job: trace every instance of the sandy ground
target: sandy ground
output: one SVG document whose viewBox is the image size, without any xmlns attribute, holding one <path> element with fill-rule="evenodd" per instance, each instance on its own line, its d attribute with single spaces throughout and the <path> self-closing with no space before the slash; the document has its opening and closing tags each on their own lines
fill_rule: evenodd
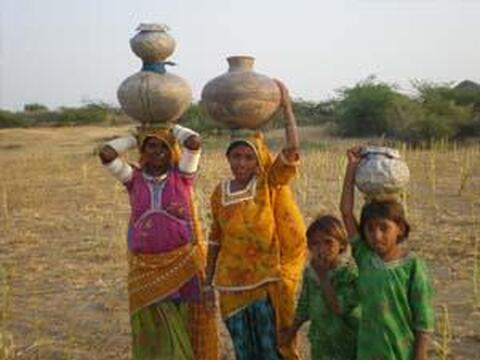
<svg viewBox="0 0 480 360">
<path fill-rule="evenodd" d="M 80 127 L 0 130 L 0 348 L 13 354 L 19 359 L 130 359 L 130 330 L 127 310 L 125 236 L 128 211 L 127 199 L 121 185 L 115 183 L 101 167 L 95 155 L 95 149 L 104 139 L 127 133 L 128 127 Z M 480 359 L 480 254 L 480 146 L 455 147 L 437 143 L 435 151 L 403 149 L 413 175 L 406 204 L 413 231 L 408 245 L 427 260 L 435 289 L 436 329 L 430 352 L 431 358 L 466 359 Z M 310 144 L 304 151 L 301 172 L 294 185 L 298 201 L 307 221 L 320 212 L 338 213 L 337 207 L 345 162 L 344 153 L 347 146 L 352 143 L 323 137 L 321 131 L 306 128 L 303 132 L 304 144 Z M 221 149 L 222 141 L 207 139 L 197 186 L 199 204 L 206 227 L 208 223 L 208 197 L 217 181 L 229 173 Z M 233 359 L 231 345 L 221 323 L 222 359 Z M 301 334 L 302 352 L 309 359 L 305 328 Z M 277 143 L 281 132 L 269 136 Z"/>
</svg>

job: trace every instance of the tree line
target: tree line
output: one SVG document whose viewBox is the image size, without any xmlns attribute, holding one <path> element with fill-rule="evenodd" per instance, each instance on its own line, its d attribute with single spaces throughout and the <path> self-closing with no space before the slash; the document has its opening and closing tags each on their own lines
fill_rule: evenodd
<svg viewBox="0 0 480 360">
<path fill-rule="evenodd" d="M 394 85 L 380 81 L 372 76 L 352 86 L 338 90 L 336 96 L 328 101 L 316 102 L 297 99 L 293 101 L 294 110 L 300 126 L 324 126 L 334 135 L 345 137 L 366 137 L 379 136 L 411 142 L 435 139 L 460 139 L 472 136 L 480 136 L 480 85 L 471 81 L 466 80 L 455 86 L 451 84 L 441 84 L 424 81 L 413 81 L 413 94 L 405 94 Z M 41 104 L 33 103 L 25 105 L 23 111 L 15 112 L 0 110 L 0 128 L 42 126 L 72 126 L 97 124 L 108 125 L 116 125 L 133 122 L 120 109 L 105 103 L 87 103 L 79 108 L 65 107 L 52 110 Z M 204 132 L 219 132 L 219 124 L 212 120 L 198 103 L 193 103 L 183 117 L 185 125 Z M 280 116 L 276 116 L 267 126 L 271 128 L 281 126 Z"/>
</svg>

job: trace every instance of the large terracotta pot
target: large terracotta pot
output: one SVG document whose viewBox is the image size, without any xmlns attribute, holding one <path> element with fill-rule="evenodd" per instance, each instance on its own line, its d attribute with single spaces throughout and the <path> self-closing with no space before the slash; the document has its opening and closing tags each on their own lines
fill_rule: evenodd
<svg viewBox="0 0 480 360">
<path fill-rule="evenodd" d="M 176 122 L 191 104 L 192 92 L 188 83 L 179 76 L 166 72 L 165 66 L 175 64 L 162 61 L 173 52 L 175 41 L 166 33 L 167 29 L 164 25 L 150 24 L 141 24 L 138 29 L 140 32 L 131 39 L 132 50 L 143 60 L 143 66 L 141 71 L 127 78 L 118 88 L 117 97 L 122 108 L 128 115 L 144 124 L 166 124 Z"/>
<path fill-rule="evenodd" d="M 407 164 L 401 159 L 398 151 L 390 148 L 380 147 L 366 147 L 362 152 L 362 159 L 357 168 L 355 178 L 355 182 L 358 189 L 371 198 L 382 198 L 382 196 L 392 194 L 390 195 L 398 194 L 403 191 L 409 181 L 410 173 Z"/>
<path fill-rule="evenodd" d="M 130 116 L 143 123 L 169 123 L 176 122 L 186 110 L 191 102 L 192 94 L 188 83 L 179 76 L 169 73 L 160 74 L 155 72 L 147 71 L 141 71 L 127 78 L 120 86 L 117 93 L 117 96 L 123 110 Z"/>
<path fill-rule="evenodd" d="M 264 75 L 259 74 L 253 71 L 254 58 L 247 56 L 232 56 L 227 59 L 229 66 L 228 72 L 213 79 L 206 84 L 202 91 L 202 104 L 206 109 L 212 118 L 230 128 L 244 128 L 257 129 L 269 120 L 270 120 L 280 105 L 281 94 L 277 84 L 270 78 Z"/>
</svg>

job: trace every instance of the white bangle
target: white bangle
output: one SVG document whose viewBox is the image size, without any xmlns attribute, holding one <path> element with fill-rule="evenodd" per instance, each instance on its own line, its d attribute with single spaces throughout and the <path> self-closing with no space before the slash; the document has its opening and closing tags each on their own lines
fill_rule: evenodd
<svg viewBox="0 0 480 360">
<path fill-rule="evenodd" d="M 107 170 L 118 180 L 123 183 L 130 181 L 133 175 L 133 168 L 126 162 L 117 157 L 113 161 L 109 163 L 104 165 Z"/>
<path fill-rule="evenodd" d="M 112 140 L 105 143 L 105 145 L 107 145 L 111 147 L 119 154 L 121 154 L 127 151 L 128 149 L 133 148 L 137 146 L 137 141 L 135 137 L 131 135 L 130 136 L 118 138 Z"/>
<path fill-rule="evenodd" d="M 193 151 L 186 148 L 184 148 L 178 165 L 180 171 L 187 174 L 192 174 L 196 172 L 197 171 L 200 158 L 201 152 L 200 150 Z"/>
<path fill-rule="evenodd" d="M 177 124 L 172 129 L 172 131 L 174 135 L 177 140 L 182 146 L 186 139 L 193 135 L 198 136 L 199 136 L 199 134 L 193 130 L 190 129 Z"/>
</svg>

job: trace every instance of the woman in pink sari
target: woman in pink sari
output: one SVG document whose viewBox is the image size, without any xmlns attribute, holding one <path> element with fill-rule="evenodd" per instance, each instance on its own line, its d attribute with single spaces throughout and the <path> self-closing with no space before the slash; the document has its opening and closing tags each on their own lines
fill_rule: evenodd
<svg viewBox="0 0 480 360">
<path fill-rule="evenodd" d="M 123 183 L 129 195 L 131 210 L 128 234 L 128 244 L 129 276 L 128 280 L 130 313 L 132 334 L 132 354 L 134 359 L 217 359 L 217 335 L 214 314 L 205 305 L 201 290 L 204 279 L 205 255 L 201 230 L 193 200 L 193 183 L 200 155 L 200 139 L 198 134 L 189 129 L 176 125 L 172 129 L 158 128 L 141 129 L 137 137 L 131 136 L 110 141 L 100 151 L 100 158 L 107 170 L 118 180 Z M 138 147 L 141 155 L 139 166 L 132 165 L 121 159 L 120 154 L 133 147 Z"/>
</svg>

